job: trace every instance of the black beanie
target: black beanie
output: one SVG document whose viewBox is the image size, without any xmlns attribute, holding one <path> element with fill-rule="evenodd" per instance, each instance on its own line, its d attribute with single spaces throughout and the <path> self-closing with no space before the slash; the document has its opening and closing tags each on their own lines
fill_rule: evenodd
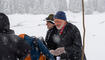
<svg viewBox="0 0 105 60">
<path fill-rule="evenodd" d="M 46 21 L 51 23 L 54 24 L 54 14 L 49 14 L 49 15 L 46 19 Z"/>
</svg>

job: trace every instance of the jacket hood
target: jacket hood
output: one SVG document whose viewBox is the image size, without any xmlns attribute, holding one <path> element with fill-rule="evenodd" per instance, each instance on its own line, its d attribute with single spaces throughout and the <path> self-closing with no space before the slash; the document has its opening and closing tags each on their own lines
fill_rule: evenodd
<svg viewBox="0 0 105 60">
<path fill-rule="evenodd" d="M 9 17 L 4 14 L 4 13 L 0 13 L 0 33 L 7 32 L 10 30 L 10 23 L 8 18 Z"/>
</svg>

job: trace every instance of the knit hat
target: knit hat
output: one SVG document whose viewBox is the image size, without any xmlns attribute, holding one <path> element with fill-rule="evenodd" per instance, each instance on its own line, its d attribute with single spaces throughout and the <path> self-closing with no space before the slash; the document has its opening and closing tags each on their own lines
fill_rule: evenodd
<svg viewBox="0 0 105 60">
<path fill-rule="evenodd" d="M 68 20 L 66 19 L 66 15 L 65 12 L 61 11 L 58 11 L 54 17 L 56 19 L 66 20 L 64 21 Z"/>
<path fill-rule="evenodd" d="M 46 19 L 46 21 L 51 23 L 54 24 L 54 14 L 49 14 L 49 15 Z"/>
</svg>

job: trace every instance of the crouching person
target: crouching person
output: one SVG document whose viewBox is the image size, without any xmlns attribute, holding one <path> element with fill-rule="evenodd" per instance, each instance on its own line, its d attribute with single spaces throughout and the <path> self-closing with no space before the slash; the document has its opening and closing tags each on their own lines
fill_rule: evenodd
<svg viewBox="0 0 105 60">
<path fill-rule="evenodd" d="M 40 54 L 43 53 L 47 58 L 48 56 L 49 60 L 55 60 L 53 56 L 46 47 L 41 40 L 35 37 L 31 37 L 25 34 L 21 34 L 18 36 L 26 40 L 31 47 L 31 53 L 30 51 L 31 60 L 39 60 L 40 58 Z M 42 60 L 42 59 L 41 58 L 41 60 Z M 45 58 L 45 60 L 46 60 L 46 59 Z"/>
<path fill-rule="evenodd" d="M 10 29 L 10 25 L 9 21 L 8 16 L 7 17 L 4 13 L 0 13 L 0 60 L 23 60 L 23 56 L 24 56 L 29 52 L 31 48 L 27 42 L 23 39 L 22 39 L 16 35 L 15 35 L 13 30 Z"/>
</svg>

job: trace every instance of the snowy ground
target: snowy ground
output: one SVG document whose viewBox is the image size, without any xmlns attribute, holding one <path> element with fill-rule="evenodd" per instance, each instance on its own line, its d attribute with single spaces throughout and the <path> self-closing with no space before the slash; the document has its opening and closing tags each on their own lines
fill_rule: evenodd
<svg viewBox="0 0 105 60">
<path fill-rule="evenodd" d="M 86 40 L 85 51 L 87 59 L 88 60 L 105 60 L 105 13 L 100 13 L 102 14 L 96 13 L 92 14 L 94 15 L 85 15 L 86 33 Z M 41 36 L 45 37 L 47 29 L 46 26 L 46 22 L 42 20 L 46 17 L 48 16 L 46 15 L 29 15 L 25 14 L 23 15 L 15 14 L 13 15 L 8 15 L 10 20 L 11 25 L 11 29 L 15 30 L 16 34 L 26 33 L 27 34 L 31 36 L 35 36 L 39 37 Z M 67 13 L 67 17 L 68 21 L 74 24 L 80 29 L 81 34 L 81 36 L 83 32 L 82 25 L 82 18 L 81 13 L 76 14 L 68 12 Z"/>
</svg>

